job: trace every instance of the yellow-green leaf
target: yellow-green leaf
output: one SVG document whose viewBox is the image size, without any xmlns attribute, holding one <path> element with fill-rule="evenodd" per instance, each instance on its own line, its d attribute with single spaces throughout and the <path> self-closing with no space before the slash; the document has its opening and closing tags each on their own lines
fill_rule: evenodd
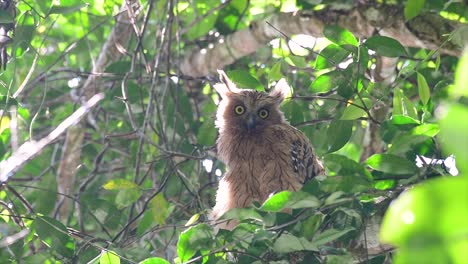
<svg viewBox="0 0 468 264">
<path fill-rule="evenodd" d="M 426 105 L 428 102 L 430 98 L 430 91 L 429 87 L 425 78 L 422 74 L 418 73 L 417 74 L 418 88 L 419 96 L 423 104 Z"/>
<path fill-rule="evenodd" d="M 407 21 L 419 15 L 425 3 L 425 0 L 408 0 L 406 3 L 404 10 L 404 15 Z"/>
<path fill-rule="evenodd" d="M 114 179 L 107 182 L 107 183 L 103 185 L 103 188 L 107 190 L 116 190 L 135 189 L 139 189 L 139 186 L 135 183 L 131 181 L 124 179 Z"/>
<path fill-rule="evenodd" d="M 466 49 L 459 61 L 455 74 L 455 84 L 453 90 L 453 94 L 456 96 L 464 96 L 468 97 L 468 49 Z"/>
<path fill-rule="evenodd" d="M 115 253 L 111 251 L 103 251 L 101 254 L 99 262 L 101 264 L 120 264 L 120 257 Z"/>
<path fill-rule="evenodd" d="M 154 221 L 159 224 L 161 225 L 165 224 L 165 219 L 169 216 L 170 212 L 169 204 L 162 193 L 161 193 L 157 195 L 150 201 L 149 206 L 150 204 L 150 209 L 152 212 Z"/>
</svg>

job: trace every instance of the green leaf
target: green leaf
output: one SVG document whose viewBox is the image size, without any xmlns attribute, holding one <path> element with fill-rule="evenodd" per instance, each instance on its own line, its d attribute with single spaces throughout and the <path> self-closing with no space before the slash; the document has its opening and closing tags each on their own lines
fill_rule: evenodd
<svg viewBox="0 0 468 264">
<path fill-rule="evenodd" d="M 349 140 L 352 134 L 353 121 L 343 120 L 333 120 L 330 124 L 327 130 L 326 145 L 326 149 L 328 153 L 336 151 L 342 148 Z"/>
<path fill-rule="evenodd" d="M 307 240 L 306 238 L 302 237 L 297 237 L 289 233 L 285 233 L 276 239 L 276 240 L 273 245 L 273 250 L 278 253 L 286 253 L 298 251 L 318 251 L 318 247 L 313 243 Z"/>
<path fill-rule="evenodd" d="M 218 11 L 211 12 L 213 6 L 217 6 L 217 1 L 213 0 L 207 0 L 203 1 L 198 1 L 193 4 L 196 8 L 186 8 L 182 14 L 181 18 L 185 18 L 187 26 L 195 22 L 195 24 L 189 28 L 186 34 L 189 41 L 197 39 L 209 33 L 209 31 L 213 29 L 215 24 L 218 17 Z"/>
<path fill-rule="evenodd" d="M 420 121 L 408 116 L 400 115 L 393 115 L 391 119 L 391 123 L 395 125 L 416 125 L 420 124 Z"/>
<path fill-rule="evenodd" d="M 55 219 L 51 218 L 47 216 L 38 216 L 33 222 L 33 226 L 36 232 L 40 239 L 52 249 L 56 251 L 63 256 L 70 258 L 73 256 L 74 251 L 75 247 L 74 242 L 71 238 L 66 227 L 61 223 Z"/>
<path fill-rule="evenodd" d="M 131 181 L 124 179 L 112 179 L 114 180 L 110 180 L 105 184 L 102 187 L 107 190 L 121 190 L 138 189 L 140 188 L 137 184 L 132 181 Z"/>
<path fill-rule="evenodd" d="M 413 119 L 418 120 L 418 116 L 417 111 L 413 103 L 406 97 L 401 89 L 395 89 L 394 91 L 393 106 L 393 115 L 399 115 L 411 117 Z"/>
<path fill-rule="evenodd" d="M 397 57 L 406 55 L 406 51 L 404 47 L 396 40 L 395 39 L 383 36 L 372 36 L 365 41 L 365 46 L 366 46 L 370 49 L 374 50 L 377 54 L 381 56 L 392 57 Z"/>
<path fill-rule="evenodd" d="M 59 6 L 55 5 L 50 8 L 49 13 L 50 14 L 66 14 L 78 11 L 83 8 L 88 6 L 88 4 L 86 3 L 80 3 L 78 4 L 66 6 Z"/>
<path fill-rule="evenodd" d="M 417 74 L 418 88 L 419 96 L 423 104 L 423 105 L 427 105 L 428 102 L 430 98 L 430 90 L 426 80 L 424 76 L 418 72 Z"/>
<path fill-rule="evenodd" d="M 289 100 L 282 104 L 281 108 L 283 111 L 287 120 L 292 124 L 297 124 L 303 122 L 304 122 L 304 106 L 299 104 L 296 100 Z"/>
<path fill-rule="evenodd" d="M 424 0 L 408 0 L 405 5 L 404 12 L 405 19 L 408 21 L 420 14 L 423 8 L 426 1 Z"/>
<path fill-rule="evenodd" d="M 104 249 L 101 253 L 100 260 L 99 264 L 120 264 L 120 258 L 115 252 L 111 251 L 106 251 Z"/>
<path fill-rule="evenodd" d="M 400 135 L 400 136 L 394 138 L 390 147 L 387 152 L 389 154 L 396 154 L 405 153 L 409 151 L 416 145 L 426 141 L 435 136 L 439 133 L 439 126 L 436 124 L 423 124 L 414 128 L 410 131 Z"/>
<path fill-rule="evenodd" d="M 375 170 L 384 172 L 389 174 L 398 175 L 404 175 L 415 174 L 418 170 L 415 164 L 415 162 L 395 155 L 387 154 L 375 154 L 367 159 L 366 164 Z"/>
<path fill-rule="evenodd" d="M 336 89 L 341 86 L 347 85 L 348 81 L 348 78 L 344 72 L 340 71 L 331 71 L 317 77 L 310 87 L 310 91 L 313 93 L 325 92 L 329 91 L 333 89 Z"/>
<path fill-rule="evenodd" d="M 467 245 L 468 223 L 468 184 L 468 178 L 463 176 L 455 177 L 440 178 L 428 181 L 416 186 L 400 195 L 397 199 L 392 202 L 385 215 L 381 226 L 380 237 L 383 242 L 392 244 L 403 248 L 404 249 L 443 248 L 449 246 L 452 242 L 456 245 Z M 466 257 L 466 248 L 460 247 L 456 248 L 449 254 L 464 254 Z"/>
<path fill-rule="evenodd" d="M 467 119 L 468 115 L 468 107 L 465 105 L 457 104 L 453 104 L 448 107 L 445 114 L 440 121 L 440 129 L 441 127 L 440 135 L 441 141 L 444 151 L 448 155 L 452 154 L 456 157 L 458 169 L 463 173 L 468 173 L 468 141 L 467 137 L 468 133 L 468 123 Z"/>
<path fill-rule="evenodd" d="M 372 106 L 372 100 L 368 98 L 362 98 L 362 101 L 359 99 L 356 100 L 345 109 L 340 119 L 341 120 L 354 120 L 359 118 L 367 114 L 362 108 L 370 109 Z"/>
<path fill-rule="evenodd" d="M 281 71 L 281 68 L 282 62 L 277 62 L 272 66 L 268 76 L 269 76 L 269 79 L 272 80 L 277 81 L 284 77 Z"/>
<path fill-rule="evenodd" d="M 455 81 L 453 89 L 451 90 L 451 94 L 457 96 L 463 96 L 468 97 L 468 64 L 468 49 L 466 49 L 462 55 L 458 63 L 458 65 L 455 72 Z"/>
<path fill-rule="evenodd" d="M 213 230 L 209 225 L 205 224 L 199 224 L 189 228 L 181 233 L 177 245 L 177 253 L 179 257 L 181 262 L 185 262 L 191 259 L 199 249 L 207 249 L 212 248 L 213 244 Z"/>
<path fill-rule="evenodd" d="M 230 71 L 226 72 L 226 73 L 233 82 L 237 84 L 239 88 L 245 88 L 254 89 L 258 91 L 265 91 L 264 86 L 259 82 L 257 78 L 251 75 L 248 71 L 242 70 L 232 70 L 234 71 Z"/>
<path fill-rule="evenodd" d="M 197 138 L 198 144 L 204 145 L 207 146 L 211 146 L 215 143 L 217 131 L 214 125 L 214 121 L 210 120 L 206 120 L 208 121 L 203 122 L 199 129 L 197 134 Z"/>
<path fill-rule="evenodd" d="M 347 45 L 350 45 L 356 47 L 358 46 L 358 42 L 357 40 L 351 32 L 345 29 L 335 25 L 326 25 L 323 33 L 325 37 L 334 43 L 340 45 L 344 45 L 345 49 Z"/>
<path fill-rule="evenodd" d="M 335 44 L 330 44 L 322 50 L 316 60 L 315 65 L 316 70 L 319 70 L 329 68 L 338 64 L 348 57 L 350 53 L 349 51 Z"/>
<path fill-rule="evenodd" d="M 119 209 L 122 209 L 131 205 L 139 199 L 141 195 L 141 190 L 137 189 L 121 189 L 123 190 L 119 190 L 115 199 L 115 203 Z"/>
<path fill-rule="evenodd" d="M 352 231 L 356 229 L 353 228 L 346 228 L 342 230 L 332 229 L 328 229 L 321 233 L 315 236 L 314 237 L 312 241 L 313 241 L 313 243 L 319 246 L 332 242 Z"/>
<path fill-rule="evenodd" d="M 288 201 L 292 193 L 293 192 L 287 191 L 281 191 L 268 198 L 263 204 L 260 209 L 267 211 L 278 211 L 283 209 Z"/>
<path fill-rule="evenodd" d="M 437 135 L 439 133 L 440 129 L 438 124 L 432 124 L 426 123 L 428 124 L 423 124 L 418 126 L 414 128 L 410 131 L 411 135 L 424 135 L 429 137 L 433 137 Z"/>
<path fill-rule="evenodd" d="M 153 258 L 149 258 L 144 260 L 139 263 L 140 264 L 169 264 L 171 263 L 166 260 L 162 258 L 156 257 L 151 257 Z"/>
<path fill-rule="evenodd" d="M 260 209 L 266 211 L 277 212 L 285 208 L 290 208 L 294 209 L 303 208 L 314 208 L 320 206 L 320 201 L 314 196 L 308 193 L 300 191 L 293 192 L 287 191 L 282 191 L 275 194 L 267 199 L 263 204 Z"/>
<path fill-rule="evenodd" d="M 337 154 L 327 154 L 323 160 L 327 168 L 333 173 L 337 175 L 348 176 L 358 176 L 364 178 L 370 178 L 371 176 L 370 174 L 363 165 L 345 156 Z"/>
<path fill-rule="evenodd" d="M 297 56 L 293 55 L 289 55 L 289 56 L 285 58 L 285 61 L 292 66 L 298 67 L 299 68 L 303 68 L 307 67 L 307 64 L 304 57 Z"/>
<path fill-rule="evenodd" d="M 242 221 L 242 220 L 251 219 L 257 221 L 261 221 L 263 220 L 262 216 L 258 213 L 256 209 L 252 208 L 233 208 L 227 212 L 221 217 L 224 219 L 236 219 Z"/>
</svg>

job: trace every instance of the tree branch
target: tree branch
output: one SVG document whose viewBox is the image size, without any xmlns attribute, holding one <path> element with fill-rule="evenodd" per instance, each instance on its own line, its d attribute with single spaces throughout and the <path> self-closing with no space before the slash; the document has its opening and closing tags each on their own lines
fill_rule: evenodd
<svg viewBox="0 0 468 264">
<path fill-rule="evenodd" d="M 437 15 L 425 13 L 410 21 L 406 22 L 402 11 L 394 6 L 382 6 L 378 8 L 371 6 L 361 6 L 348 10 L 339 10 L 325 9 L 313 12 L 305 12 L 281 13 L 275 14 L 266 19 L 252 22 L 249 27 L 235 32 L 221 40 L 211 48 L 195 49 L 187 53 L 182 61 L 180 68 L 183 74 L 194 77 L 204 76 L 234 62 L 238 59 L 253 53 L 273 39 L 278 37 L 282 34 L 278 30 L 289 36 L 297 34 L 306 34 L 315 37 L 323 37 L 323 30 L 325 26 L 335 24 L 348 29 L 359 38 L 368 38 L 376 33 L 396 39 L 404 46 L 431 49 L 437 49 L 442 53 L 455 56 L 459 55 L 460 51 L 455 44 L 448 42 L 449 38 L 443 38 L 444 34 L 453 32 L 463 24 L 445 19 Z M 431 27 L 426 27 L 429 20 Z"/>
</svg>

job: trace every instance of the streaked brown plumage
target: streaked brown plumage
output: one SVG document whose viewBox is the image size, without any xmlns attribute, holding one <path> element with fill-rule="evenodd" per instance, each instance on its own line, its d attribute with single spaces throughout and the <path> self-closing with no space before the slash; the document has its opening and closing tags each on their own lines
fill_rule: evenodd
<svg viewBox="0 0 468 264">
<path fill-rule="evenodd" d="M 319 174 L 323 174 L 323 166 L 314 154 L 311 144 L 305 135 L 287 122 L 279 107 L 289 91 L 289 87 L 284 79 L 280 80 L 276 86 L 268 93 L 245 89 L 238 89 L 228 78 L 223 71 L 219 71 L 222 83 L 216 84 L 215 88 L 221 96 L 222 100 L 218 106 L 216 126 L 219 130 L 219 136 L 217 140 L 218 158 L 227 165 L 227 172 L 219 183 L 216 199 L 216 203 L 211 215 L 211 219 L 217 219 L 230 209 L 249 206 L 252 201 L 264 202 L 271 194 L 284 190 L 298 191 L 306 181 Z"/>
</svg>

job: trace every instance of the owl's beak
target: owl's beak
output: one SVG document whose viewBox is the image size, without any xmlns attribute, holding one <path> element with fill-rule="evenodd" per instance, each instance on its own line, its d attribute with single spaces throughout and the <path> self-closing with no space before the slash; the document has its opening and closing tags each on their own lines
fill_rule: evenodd
<svg viewBox="0 0 468 264">
<path fill-rule="evenodd" d="M 246 125 L 246 126 L 249 131 L 255 128 L 256 124 L 256 116 L 255 114 L 251 114 L 247 116 Z"/>
</svg>

